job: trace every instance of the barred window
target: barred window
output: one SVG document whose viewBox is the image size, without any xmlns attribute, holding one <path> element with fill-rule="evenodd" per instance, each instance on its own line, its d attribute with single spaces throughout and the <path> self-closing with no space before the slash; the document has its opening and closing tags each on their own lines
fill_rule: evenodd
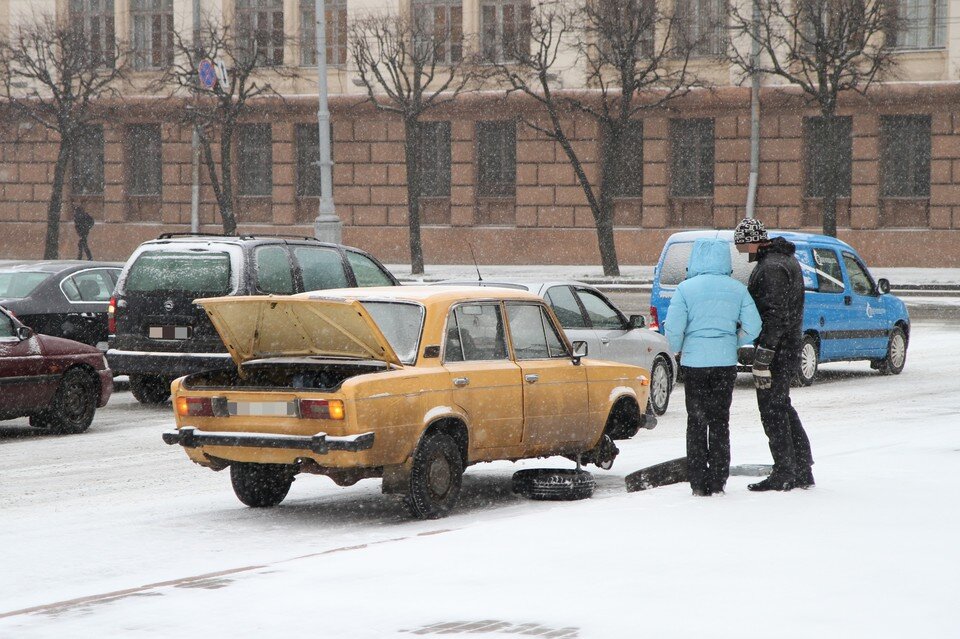
<svg viewBox="0 0 960 639">
<path fill-rule="evenodd" d="M 478 195 L 484 197 L 511 197 L 515 195 L 516 187 L 516 122 L 511 121 L 502 121 L 479 122 L 476 124 L 477 144 Z"/>
<path fill-rule="evenodd" d="M 102 195 L 104 191 L 104 140 L 103 127 L 99 125 L 85 125 L 81 129 L 77 139 L 76 147 L 73 157 L 73 167 L 71 181 L 71 190 L 74 195 Z"/>
<path fill-rule="evenodd" d="M 849 197 L 851 193 L 852 159 L 852 117 L 834 117 L 833 132 L 824 117 L 810 117 L 805 120 L 805 141 L 806 171 L 805 194 L 809 197 L 819 198 L 826 196 L 826 183 L 831 171 L 835 171 L 838 189 L 836 196 Z M 828 154 L 832 151 L 838 154 L 831 159 Z"/>
<path fill-rule="evenodd" d="M 325 52 L 328 66 L 343 66 L 347 64 L 348 58 L 348 23 L 347 0 L 326 0 L 325 5 L 325 44 Z M 317 66 L 316 33 L 316 16 L 314 0 L 300 0 L 300 34 L 301 66 Z"/>
<path fill-rule="evenodd" d="M 249 124 L 239 126 L 237 131 L 238 137 L 238 191 L 240 195 L 267 196 L 272 195 L 272 132 L 270 124 Z"/>
<path fill-rule="evenodd" d="M 416 31 L 428 46 L 432 46 L 439 62 L 454 63 L 461 61 L 463 56 L 463 13 L 461 0 L 413 0 L 413 8 L 417 27 Z"/>
<path fill-rule="evenodd" d="M 284 61 L 284 23 L 283 0 L 237 0 L 236 9 L 236 21 L 239 47 L 247 55 L 256 57 L 257 64 L 272 66 L 282 65 Z"/>
<path fill-rule="evenodd" d="M 429 121 L 420 123 L 421 141 L 419 166 L 421 185 L 421 194 L 426 197 L 445 197 L 450 195 L 451 175 L 451 132 L 450 121 Z"/>
<path fill-rule="evenodd" d="M 946 46 L 947 8 L 945 0 L 896 0 L 895 7 L 899 21 L 899 27 L 891 36 L 893 46 L 905 49 L 942 48 Z"/>
<path fill-rule="evenodd" d="M 135 69 L 164 68 L 173 64 L 174 48 L 173 0 L 131 0 L 130 8 L 132 36 L 132 64 Z"/>
<path fill-rule="evenodd" d="M 712 56 L 723 55 L 726 50 L 727 41 L 726 28 L 726 18 L 727 4 L 725 0 L 677 0 L 677 9 L 683 36 L 694 55 L 705 56 Z"/>
<path fill-rule="evenodd" d="M 670 124 L 671 170 L 671 194 L 680 197 L 705 197 L 712 196 L 714 192 L 714 120 L 711 118 L 697 119 L 671 120 Z"/>
<path fill-rule="evenodd" d="M 139 196 L 157 196 L 161 194 L 162 175 L 161 130 L 159 123 L 158 124 L 135 125 L 128 127 L 128 191 L 130 195 Z"/>
<path fill-rule="evenodd" d="M 298 197 L 321 196 L 319 129 L 316 122 L 307 124 L 297 124 L 295 132 L 296 139 L 297 169 L 296 193 Z M 330 122 L 331 160 L 333 156 L 333 123 Z"/>
<path fill-rule="evenodd" d="M 521 54 L 529 52 L 530 8 L 529 0 L 485 0 L 481 5 L 481 43 L 483 56 L 487 61 L 502 62 L 517 58 Z"/>
<path fill-rule="evenodd" d="M 882 195 L 890 197 L 912 197 L 917 198 L 930 197 L 931 123 L 931 116 L 881 116 L 880 137 L 881 141 Z"/>
<path fill-rule="evenodd" d="M 636 198 L 642 196 L 643 188 L 643 120 L 630 120 L 622 132 L 619 147 L 619 157 L 614 157 L 609 164 L 612 173 L 605 177 L 604 183 L 612 197 Z"/>
<path fill-rule="evenodd" d="M 116 46 L 114 4 L 114 0 L 70 0 L 70 23 L 83 31 L 85 40 L 89 42 L 89 52 L 95 62 L 106 67 L 112 67 L 115 62 Z"/>
</svg>

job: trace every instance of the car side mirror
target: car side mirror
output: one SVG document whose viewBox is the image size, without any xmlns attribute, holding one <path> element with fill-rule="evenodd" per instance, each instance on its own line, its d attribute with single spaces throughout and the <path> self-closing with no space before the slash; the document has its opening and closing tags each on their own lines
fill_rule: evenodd
<svg viewBox="0 0 960 639">
<path fill-rule="evenodd" d="M 880 278 L 877 283 L 878 291 L 879 289 L 880 294 L 888 294 L 890 291 L 890 285 L 889 281 L 885 278 Z"/>
<path fill-rule="evenodd" d="M 33 330 L 29 327 L 25 326 L 20 326 L 16 328 L 16 335 L 20 341 L 24 341 L 30 339 L 34 334 Z"/>
<path fill-rule="evenodd" d="M 643 328 L 646 326 L 645 319 L 643 315 L 631 315 L 629 318 L 629 329 L 636 329 Z"/>
<path fill-rule="evenodd" d="M 588 352 L 588 347 L 587 342 L 583 341 L 574 341 L 572 345 L 573 345 L 573 358 L 574 364 L 579 364 L 581 358 L 587 356 Z"/>
</svg>

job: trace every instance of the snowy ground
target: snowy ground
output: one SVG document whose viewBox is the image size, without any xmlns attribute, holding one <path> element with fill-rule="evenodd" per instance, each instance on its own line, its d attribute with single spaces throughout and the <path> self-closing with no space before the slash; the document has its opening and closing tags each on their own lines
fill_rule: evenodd
<svg viewBox="0 0 960 639">
<path fill-rule="evenodd" d="M 684 485 L 626 494 L 622 477 L 637 468 L 683 455 L 684 414 L 681 388 L 657 429 L 625 442 L 613 470 L 595 472 L 600 487 L 592 500 L 565 504 L 530 502 L 509 493 L 510 476 L 520 466 L 568 464 L 557 460 L 479 465 L 468 470 L 461 504 L 450 518 L 429 522 L 411 521 L 397 500 L 381 495 L 376 480 L 341 489 L 320 476 L 300 478 L 281 507 L 267 511 L 244 508 L 232 495 L 228 476 L 191 465 L 180 450 L 162 445 L 159 433 L 170 425 L 169 409 L 141 408 L 124 391 L 117 394 L 84 436 L 52 437 L 29 432 L 23 419 L 0 425 L 0 637 L 399 637 L 470 633 L 478 637 L 869 637 L 960 637 L 960 509 L 960 404 L 958 323 L 917 322 L 903 375 L 881 378 L 864 363 L 828 365 L 815 386 L 795 390 L 794 399 L 813 442 L 817 488 L 783 494 L 749 494 L 745 477 L 731 477 L 726 496 L 695 499 Z M 769 459 L 749 378 L 742 375 L 733 400 L 733 463 L 767 463 Z"/>
</svg>

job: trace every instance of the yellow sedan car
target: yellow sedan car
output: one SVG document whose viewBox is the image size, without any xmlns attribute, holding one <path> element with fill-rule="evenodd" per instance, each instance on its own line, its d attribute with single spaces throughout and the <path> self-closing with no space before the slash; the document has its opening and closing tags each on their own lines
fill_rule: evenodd
<svg viewBox="0 0 960 639">
<path fill-rule="evenodd" d="M 415 517 L 434 518 L 446 514 L 456 503 L 465 466 L 480 462 L 561 455 L 608 469 L 618 451 L 605 432 L 635 433 L 640 426 L 653 427 L 639 409 L 648 402 L 649 370 L 581 357 L 582 345 L 571 347 L 550 308 L 537 295 L 519 290 L 466 287 L 386 287 L 332 290 L 289 296 L 220 297 L 195 301 L 207 312 L 237 367 L 188 375 L 172 382 L 172 394 L 177 429 L 163 434 L 164 442 L 181 445 L 193 462 L 217 470 L 229 467 L 234 491 L 242 503 L 261 508 L 281 503 L 298 473 L 327 475 L 340 485 L 350 485 L 363 478 L 382 477 L 384 493 L 402 494 Z"/>
</svg>

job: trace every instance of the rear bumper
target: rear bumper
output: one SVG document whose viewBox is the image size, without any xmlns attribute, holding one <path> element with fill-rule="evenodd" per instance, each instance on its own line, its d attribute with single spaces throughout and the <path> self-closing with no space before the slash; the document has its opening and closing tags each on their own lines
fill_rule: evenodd
<svg viewBox="0 0 960 639">
<path fill-rule="evenodd" d="M 192 427 L 185 427 L 178 430 L 163 432 L 162 437 L 164 442 L 170 445 L 178 444 L 186 448 L 198 448 L 204 446 L 218 446 L 306 450 L 319 454 L 326 454 L 331 451 L 357 452 L 372 449 L 374 442 L 374 433 L 370 432 L 352 436 L 334 437 L 321 433 L 311 436 L 278 435 L 263 433 L 229 432 L 205 432 Z"/>
<path fill-rule="evenodd" d="M 98 374 L 100 382 L 100 393 L 97 406 L 99 408 L 106 405 L 113 392 L 113 379 L 114 373 L 111 369 L 99 370 Z"/>
<path fill-rule="evenodd" d="M 173 378 L 208 370 L 233 366 L 233 361 L 228 353 L 201 353 L 149 352 L 109 349 L 105 355 L 114 374 L 121 375 L 139 374 L 154 375 Z"/>
</svg>

